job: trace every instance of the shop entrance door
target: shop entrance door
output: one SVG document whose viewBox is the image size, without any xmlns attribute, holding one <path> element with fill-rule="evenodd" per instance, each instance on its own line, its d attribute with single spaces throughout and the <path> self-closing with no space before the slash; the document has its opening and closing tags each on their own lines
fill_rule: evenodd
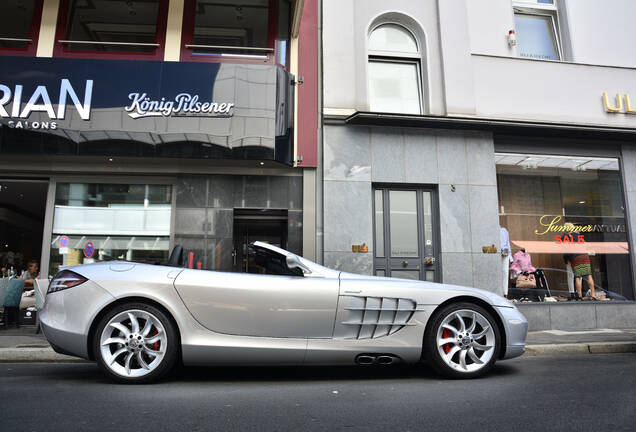
<svg viewBox="0 0 636 432">
<path fill-rule="evenodd" d="M 251 242 L 258 241 L 265 242 L 284 249 L 287 249 L 287 224 L 288 216 L 286 210 L 254 210 L 234 209 L 234 230 L 233 271 L 238 272 L 252 273 L 256 270 L 250 264 L 248 253 L 248 247 Z"/>
<path fill-rule="evenodd" d="M 439 278 L 438 239 L 439 238 L 437 210 L 437 197 L 436 190 L 432 188 L 409 188 L 377 187 L 374 191 L 374 231 L 375 239 L 374 262 L 375 275 L 438 282 Z"/>
<path fill-rule="evenodd" d="M 0 267 L 5 267 L 8 271 L 12 266 L 16 273 L 20 273 L 27 268 L 28 261 L 35 260 L 40 264 L 41 256 L 48 186 L 48 180 L 0 179 Z"/>
</svg>

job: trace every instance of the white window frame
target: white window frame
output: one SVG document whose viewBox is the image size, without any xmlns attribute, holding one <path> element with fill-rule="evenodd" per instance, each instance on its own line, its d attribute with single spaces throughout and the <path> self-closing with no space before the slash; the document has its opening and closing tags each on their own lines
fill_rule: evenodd
<svg viewBox="0 0 636 432">
<path fill-rule="evenodd" d="M 374 50 L 368 49 L 367 62 L 367 89 L 369 110 L 371 106 L 370 95 L 370 82 L 368 70 L 371 62 L 414 64 L 416 68 L 419 108 L 419 115 L 424 114 L 424 99 L 422 81 L 421 56 L 422 50 L 419 42 L 412 31 L 400 23 L 394 22 L 382 22 L 371 29 L 368 34 L 367 39 L 367 43 L 374 31 L 383 26 L 388 25 L 394 25 L 399 27 L 408 33 L 413 39 L 416 45 L 417 53 L 399 52 L 380 50 Z"/>
<path fill-rule="evenodd" d="M 553 4 L 546 4 L 540 3 L 536 0 L 518 0 L 513 2 L 513 19 L 517 14 L 534 16 L 547 17 L 551 19 L 558 59 L 553 60 L 535 59 L 533 60 L 554 61 L 563 61 L 563 53 L 561 43 L 558 8 L 557 7 L 557 0 L 553 0 Z"/>
</svg>

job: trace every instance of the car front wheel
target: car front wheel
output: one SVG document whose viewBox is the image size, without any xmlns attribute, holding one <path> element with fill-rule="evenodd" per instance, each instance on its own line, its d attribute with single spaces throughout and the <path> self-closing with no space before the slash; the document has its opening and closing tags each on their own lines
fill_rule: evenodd
<svg viewBox="0 0 636 432">
<path fill-rule="evenodd" d="M 480 306 L 470 303 L 456 303 L 447 306 L 435 313 L 426 333 L 424 342 L 425 358 L 437 373 L 453 378 L 473 378 L 483 375 L 491 369 L 499 355 L 501 337 L 498 326 L 490 313 Z"/>
<path fill-rule="evenodd" d="M 165 314 L 156 307 L 142 303 L 130 303 L 117 306 L 106 314 L 99 322 L 93 340 L 93 351 L 100 367 L 116 381 L 124 383 L 147 383 L 157 380 L 171 370 L 176 363 L 178 348 L 178 339 L 175 327 Z"/>
</svg>

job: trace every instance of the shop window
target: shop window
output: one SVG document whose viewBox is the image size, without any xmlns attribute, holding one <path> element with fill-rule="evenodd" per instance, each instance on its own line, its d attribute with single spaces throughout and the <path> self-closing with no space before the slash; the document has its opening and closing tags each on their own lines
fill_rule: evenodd
<svg viewBox="0 0 636 432">
<path fill-rule="evenodd" d="M 513 301 L 569 301 L 577 299 L 611 301 L 630 300 L 634 298 L 620 168 L 618 159 L 501 153 L 496 155 L 500 226 L 508 232 L 511 256 L 502 258 L 504 273 L 503 290 Z M 506 236 L 502 228 L 502 240 Z"/>
<path fill-rule="evenodd" d="M 37 41 L 38 37 L 42 11 L 42 0 L 5 0 L 0 3 L 0 54 L 5 55 L 12 55 L 35 56 L 37 48 Z"/>
<path fill-rule="evenodd" d="M 375 28 L 369 36 L 368 77 L 369 107 L 371 111 L 380 112 L 418 114 L 422 114 L 422 93 L 420 65 L 420 51 L 417 41 L 411 32 L 398 24 L 384 24 Z"/>
<path fill-rule="evenodd" d="M 100 261 L 121 260 L 152 263 L 166 262 L 169 254 L 172 189 L 170 185 L 57 183 L 56 188 L 56 195 L 50 259 L 50 274 L 55 274 L 60 267 Z"/>
<path fill-rule="evenodd" d="M 216 0 L 187 0 L 184 13 L 182 60 L 207 61 L 222 61 L 227 59 L 231 61 L 276 62 L 288 67 L 289 54 L 290 4 L 288 0 L 252 0 L 248 2 L 231 2 Z"/>
<path fill-rule="evenodd" d="M 557 9 L 554 0 L 528 0 L 515 2 L 514 3 L 515 32 L 517 37 L 517 49 L 520 57 L 545 60 L 561 60 L 560 37 L 559 39 Z"/>
<path fill-rule="evenodd" d="M 56 37 L 54 56 L 61 57 L 130 59 L 163 60 L 167 16 L 168 0 L 61 0 Z"/>
</svg>

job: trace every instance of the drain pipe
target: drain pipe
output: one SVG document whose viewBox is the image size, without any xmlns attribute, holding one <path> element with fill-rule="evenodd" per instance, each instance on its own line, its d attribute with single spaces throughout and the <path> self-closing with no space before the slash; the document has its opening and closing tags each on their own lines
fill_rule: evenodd
<svg viewBox="0 0 636 432">
<path fill-rule="evenodd" d="M 323 12 L 323 0 L 318 0 L 317 24 L 318 40 L 318 107 L 317 156 L 316 184 L 316 260 L 320 265 L 324 264 L 324 186 L 323 182 L 324 176 L 323 134 L 324 117 L 323 114 Z"/>
</svg>

